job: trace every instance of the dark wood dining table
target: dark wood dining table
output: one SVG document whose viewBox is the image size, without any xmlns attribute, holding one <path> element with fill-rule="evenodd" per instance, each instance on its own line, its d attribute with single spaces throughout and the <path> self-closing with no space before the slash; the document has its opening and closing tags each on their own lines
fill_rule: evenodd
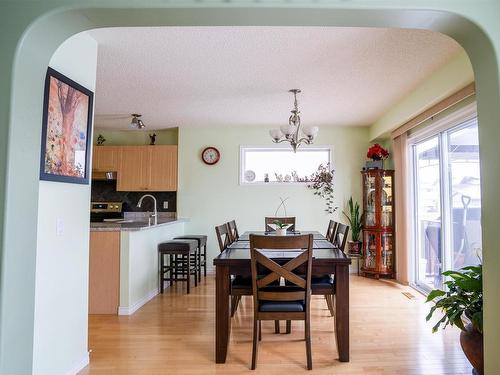
<svg viewBox="0 0 500 375">
<path fill-rule="evenodd" d="M 235 274 L 245 276 L 251 276 L 249 234 L 273 235 L 272 233 L 253 231 L 243 233 L 238 240 L 230 245 L 214 259 L 213 263 L 216 269 L 216 363 L 225 363 L 228 349 L 231 328 L 230 305 L 230 296 L 231 290 L 230 277 Z M 299 231 L 288 235 L 309 234 L 314 234 L 312 273 L 318 275 L 335 274 L 336 295 L 335 318 L 331 320 L 335 322 L 335 331 L 340 362 L 349 362 L 350 341 L 349 326 L 349 267 L 351 259 L 327 240 L 323 235 L 315 231 Z"/>
</svg>

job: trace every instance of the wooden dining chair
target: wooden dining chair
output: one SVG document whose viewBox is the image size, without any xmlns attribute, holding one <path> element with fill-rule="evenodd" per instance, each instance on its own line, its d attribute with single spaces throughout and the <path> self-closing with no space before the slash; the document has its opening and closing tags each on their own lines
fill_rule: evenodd
<svg viewBox="0 0 500 375">
<path fill-rule="evenodd" d="M 233 317 L 237 310 L 240 301 L 242 296 L 247 295 L 252 295 L 251 281 L 251 277 L 245 276 L 235 275 L 231 275 L 231 317 Z M 226 223 L 215 227 L 216 234 L 220 250 L 221 253 L 234 241 L 231 235 L 230 227 L 229 223 Z"/>
<path fill-rule="evenodd" d="M 295 230 L 296 218 L 294 217 L 265 217 L 265 230 L 266 232 L 271 231 L 275 231 L 275 227 L 270 224 L 272 224 L 277 220 L 284 224 L 291 224 L 291 226 L 286 230 L 289 231 L 293 231 Z"/>
<path fill-rule="evenodd" d="M 313 234 L 286 237 L 254 235 L 250 234 L 250 246 L 253 296 L 254 304 L 253 343 L 251 370 L 255 370 L 257 361 L 258 343 L 262 338 L 261 321 L 266 320 L 305 320 L 305 334 L 307 365 L 308 370 L 312 369 L 311 337 L 310 326 L 311 277 Z M 276 251 L 283 253 L 290 252 L 290 256 L 280 256 L 281 262 L 277 256 Z M 275 284 L 281 278 L 285 279 L 287 285 L 283 286 Z"/>
<path fill-rule="evenodd" d="M 341 223 L 338 223 L 336 231 L 331 242 L 336 246 L 343 252 L 344 252 L 349 230 L 349 226 Z"/>
<path fill-rule="evenodd" d="M 216 234 L 220 250 L 220 252 L 223 252 L 232 242 L 229 228 L 228 223 L 226 223 L 215 227 Z"/>
<path fill-rule="evenodd" d="M 231 238 L 231 242 L 237 241 L 239 238 L 239 234 L 235 220 L 233 220 L 227 223 L 228 225 L 229 233 Z"/>
<path fill-rule="evenodd" d="M 336 232 L 337 228 L 338 222 L 334 221 L 335 220 L 330 220 L 329 223 L 326 234 L 326 236 L 325 236 L 328 241 L 332 242 L 332 240 Z"/>
</svg>

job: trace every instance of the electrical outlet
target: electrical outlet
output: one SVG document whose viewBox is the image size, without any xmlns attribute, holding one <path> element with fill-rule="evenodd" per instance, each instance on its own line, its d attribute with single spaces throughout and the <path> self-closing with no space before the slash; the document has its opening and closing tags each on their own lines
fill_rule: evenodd
<svg viewBox="0 0 500 375">
<path fill-rule="evenodd" d="M 168 209 L 168 201 L 164 201 L 163 204 L 163 209 Z"/>
</svg>

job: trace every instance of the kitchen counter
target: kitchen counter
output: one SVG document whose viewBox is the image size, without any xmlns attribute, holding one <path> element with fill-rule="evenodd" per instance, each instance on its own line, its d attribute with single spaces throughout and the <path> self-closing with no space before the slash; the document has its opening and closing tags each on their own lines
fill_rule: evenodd
<svg viewBox="0 0 500 375">
<path fill-rule="evenodd" d="M 118 231 L 122 232 L 129 231 L 138 231 L 147 230 L 164 226 L 187 222 L 187 219 L 180 218 L 176 219 L 172 218 L 159 218 L 157 225 L 148 225 L 148 221 L 133 221 L 124 223 L 106 222 L 90 222 L 90 231 Z"/>
</svg>

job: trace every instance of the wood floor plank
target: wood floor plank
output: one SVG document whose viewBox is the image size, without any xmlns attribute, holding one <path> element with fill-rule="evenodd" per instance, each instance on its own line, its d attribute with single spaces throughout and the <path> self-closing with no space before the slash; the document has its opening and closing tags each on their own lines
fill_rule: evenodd
<svg viewBox="0 0 500 375">
<path fill-rule="evenodd" d="M 274 322 L 263 322 L 263 339 L 260 343 L 257 369 L 253 372 L 249 369 L 251 357 L 252 333 L 252 297 L 243 297 L 232 323 L 231 339 L 226 364 L 215 364 L 215 275 L 209 275 L 199 286 L 192 289 L 190 295 L 185 295 L 185 286 L 180 284 L 167 289 L 163 295 L 159 295 L 132 316 L 116 316 L 94 315 L 89 317 L 89 346 L 92 351 L 90 365 L 81 371 L 81 375 L 135 374 L 139 375 L 174 374 L 191 375 L 251 373 L 256 374 L 307 374 L 303 322 L 292 322 L 292 334 L 274 334 Z M 458 339 L 459 331 L 453 328 L 431 334 L 431 324 L 424 321 L 429 308 L 421 295 L 407 287 L 385 280 L 378 281 L 351 275 L 350 299 L 351 359 L 349 363 L 340 363 L 334 339 L 333 322 L 323 296 L 314 296 L 311 311 L 313 370 L 314 374 L 448 375 L 471 374 L 471 368 L 461 350 Z M 410 300 L 401 293 L 409 291 L 416 296 Z"/>
</svg>

